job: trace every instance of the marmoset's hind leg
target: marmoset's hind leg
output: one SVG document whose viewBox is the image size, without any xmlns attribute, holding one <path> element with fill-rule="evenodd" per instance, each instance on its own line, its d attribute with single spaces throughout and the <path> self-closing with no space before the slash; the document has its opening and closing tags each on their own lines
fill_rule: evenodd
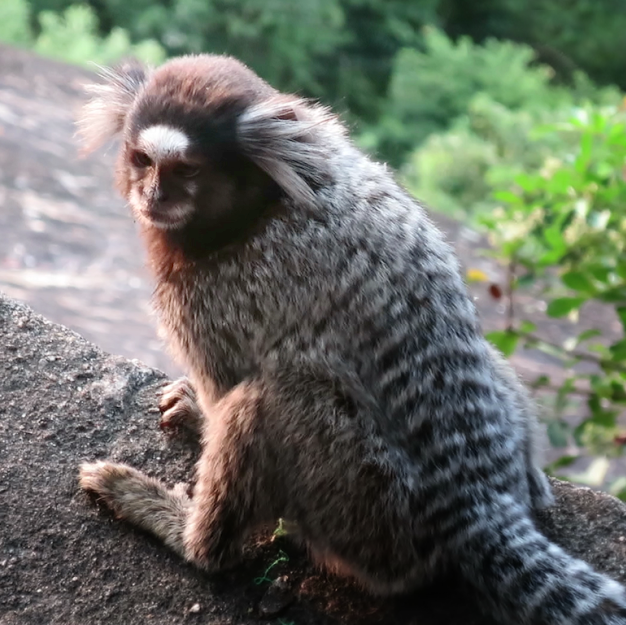
<svg viewBox="0 0 626 625">
<path fill-rule="evenodd" d="M 218 403 L 205 431 L 202 454 L 197 466 L 197 479 L 191 500 L 182 489 L 171 489 L 131 468 L 110 463 L 86 464 L 81 469 L 81 486 L 96 493 L 120 516 L 155 534 L 187 559 L 206 569 L 217 570 L 235 561 L 246 533 L 259 525 L 276 521 L 279 515 L 296 524 L 316 559 L 339 573 L 354 575 L 373 590 L 388 592 L 406 589 L 426 578 L 412 547 L 412 513 L 400 463 L 374 432 L 365 399 L 331 381 L 292 372 L 265 381 L 240 384 Z"/>
<path fill-rule="evenodd" d="M 127 465 L 108 462 L 84 463 L 80 469 L 80 486 L 98 495 L 118 516 L 154 534 L 183 557 L 206 569 L 217 570 L 230 564 L 235 560 L 247 531 L 262 523 L 273 519 L 266 504 L 272 489 L 265 491 L 264 469 L 258 466 L 258 459 L 263 456 L 263 437 L 257 435 L 256 419 L 258 392 L 254 384 L 243 384 L 234 389 L 216 404 L 210 423 L 205 424 L 203 448 L 197 467 L 197 479 L 191 499 L 182 485 L 171 489 L 162 483 Z"/>
</svg>

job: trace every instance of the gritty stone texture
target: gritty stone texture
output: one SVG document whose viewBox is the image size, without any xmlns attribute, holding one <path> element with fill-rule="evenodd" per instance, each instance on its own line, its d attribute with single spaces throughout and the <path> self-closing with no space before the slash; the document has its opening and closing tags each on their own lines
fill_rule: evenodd
<svg viewBox="0 0 626 625">
<path fill-rule="evenodd" d="M 113 518 L 77 488 L 77 467 L 80 461 L 107 458 L 124 461 L 173 483 L 190 478 L 198 446 L 184 436 L 168 437 L 159 430 L 155 396 L 166 380 L 165 375 L 138 362 L 109 356 L 73 332 L 49 322 L 22 305 L 0 295 L 0 625 L 38 624 L 81 625 L 148 623 L 171 625 L 181 623 L 256 623 L 266 611 L 269 583 L 284 575 L 295 601 L 270 622 L 306 624 L 345 623 L 402 623 L 420 625 L 494 625 L 483 617 L 467 592 L 455 580 L 445 580 L 433 588 L 409 597 L 383 600 L 370 597 L 352 585 L 314 570 L 304 554 L 283 538 L 253 537 L 241 565 L 232 571 L 208 576 L 185 564 L 154 539 Z M 540 518 L 547 533 L 565 548 L 622 581 L 626 580 L 626 508 L 613 497 L 554 481 L 559 504 Z M 283 552 L 289 561 L 280 562 Z"/>
</svg>

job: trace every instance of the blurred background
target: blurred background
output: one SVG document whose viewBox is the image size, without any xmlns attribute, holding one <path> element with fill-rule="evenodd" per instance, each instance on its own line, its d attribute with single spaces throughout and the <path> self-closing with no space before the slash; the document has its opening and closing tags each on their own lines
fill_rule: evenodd
<svg viewBox="0 0 626 625">
<path fill-rule="evenodd" d="M 626 438 L 626 99 L 626 2 L 620 0 L 183 0 L 96 0 L 80 4 L 66 0 L 0 0 L 0 290 L 26 302 L 55 322 L 65 324 L 108 350 L 178 374 L 156 336 L 149 304 L 151 285 L 131 218 L 112 187 L 115 148 L 79 160 L 72 124 L 93 68 L 133 56 L 153 65 L 178 54 L 206 52 L 234 54 L 279 89 L 320 100 L 340 112 L 360 147 L 392 166 L 405 186 L 425 203 L 458 252 L 488 336 L 511 359 L 536 397 L 545 427 L 546 470 L 626 497 L 626 463 L 622 457 Z"/>
</svg>

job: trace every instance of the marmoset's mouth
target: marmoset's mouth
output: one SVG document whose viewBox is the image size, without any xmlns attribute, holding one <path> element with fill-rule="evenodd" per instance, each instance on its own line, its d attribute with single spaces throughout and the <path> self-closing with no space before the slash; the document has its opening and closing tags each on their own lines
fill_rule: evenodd
<svg viewBox="0 0 626 625">
<path fill-rule="evenodd" d="M 194 209 L 191 204 L 183 203 L 175 203 L 171 204 L 149 204 L 140 211 L 141 217 L 155 227 L 163 229 L 173 229 L 182 227 L 187 224 L 192 214 Z"/>
</svg>

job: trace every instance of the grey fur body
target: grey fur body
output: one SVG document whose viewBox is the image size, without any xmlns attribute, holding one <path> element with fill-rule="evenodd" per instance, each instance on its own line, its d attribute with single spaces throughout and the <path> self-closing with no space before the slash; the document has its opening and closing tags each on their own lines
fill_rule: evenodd
<svg viewBox="0 0 626 625">
<path fill-rule="evenodd" d="M 165 410 L 202 416 L 203 448 L 192 499 L 180 487 L 170 489 L 127 466 L 104 463 L 82 465 L 82 487 L 98 492 L 123 517 L 159 535 L 185 558 L 214 571 L 235 561 L 248 531 L 282 517 L 293 523 L 316 559 L 337 572 L 354 576 L 372 590 L 387 593 L 408 591 L 450 569 L 460 570 L 477 589 L 487 610 L 509 625 L 626 625 L 626 597 L 621 586 L 564 553 L 534 529 L 533 511 L 552 503 L 548 482 L 534 461 L 534 412 L 525 392 L 507 363 L 485 341 L 454 254 L 418 204 L 397 185 L 385 167 L 369 160 L 347 139 L 341 124 L 324 110 L 278 93 L 259 81 L 258 94 L 237 111 L 237 139 L 241 152 L 282 189 L 275 206 L 257 218 L 246 235 L 199 255 L 195 242 L 192 253 L 169 231 L 143 225 L 156 283 L 155 300 L 165 334 L 189 373 L 196 397 L 187 384 L 175 385 Z M 203 57 L 173 61 L 178 73 L 210 72 L 211 64 L 231 63 L 241 83 L 254 77 L 233 60 Z M 157 88 L 149 77 L 128 102 L 135 126 L 142 126 L 140 101 Z M 92 111 L 106 109 L 106 97 L 100 92 Z M 123 119 L 121 129 L 132 139 L 131 122 Z M 172 68 L 166 78 L 176 85 Z"/>
</svg>

